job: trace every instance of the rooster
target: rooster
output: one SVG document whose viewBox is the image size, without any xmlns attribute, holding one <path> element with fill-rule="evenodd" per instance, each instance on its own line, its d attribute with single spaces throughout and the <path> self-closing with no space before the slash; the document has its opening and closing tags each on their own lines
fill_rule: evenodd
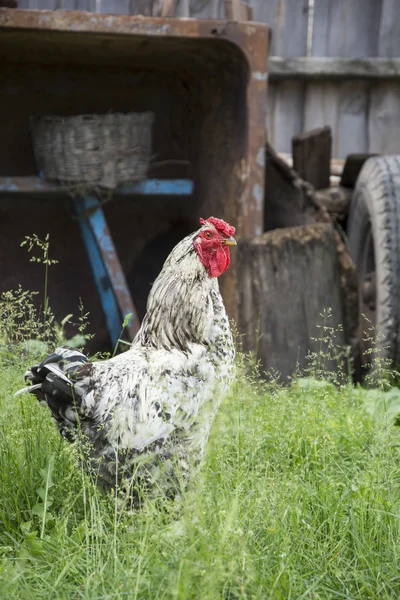
<svg viewBox="0 0 400 600">
<path fill-rule="evenodd" d="M 234 381 L 235 351 L 232 335 L 217 279 L 230 265 L 229 246 L 235 245 L 234 228 L 221 219 L 211 217 L 206 220 L 200 219 L 201 228 L 177 244 L 168 257 L 149 294 L 147 309 L 141 327 L 128 351 L 106 361 L 92 363 L 80 352 L 62 347 L 26 372 L 25 379 L 31 383 L 19 393 L 28 391 L 47 404 L 63 436 L 70 440 L 82 437 L 89 442 L 90 464 L 95 467 L 99 483 L 105 486 L 125 486 L 136 498 L 139 490 L 173 493 L 195 473 L 200 464 L 212 422 L 222 399 Z"/>
</svg>

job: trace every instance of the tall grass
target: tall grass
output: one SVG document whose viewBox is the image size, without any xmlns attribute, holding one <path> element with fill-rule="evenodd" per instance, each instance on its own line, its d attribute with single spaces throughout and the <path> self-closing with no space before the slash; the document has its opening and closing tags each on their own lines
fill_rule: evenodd
<svg viewBox="0 0 400 600">
<path fill-rule="evenodd" d="M 205 465 L 189 490 L 176 500 L 146 501 L 139 511 L 124 511 L 112 495 L 101 493 L 78 465 L 78 449 L 63 440 L 55 429 L 45 408 L 28 395 L 13 399 L 12 393 L 21 386 L 24 364 L 3 366 L 0 376 L 0 507 L 1 597 L 24 599 L 180 599 L 397 598 L 400 593 L 400 484 L 399 435 L 392 418 L 400 404 L 397 390 L 362 390 L 349 384 L 339 387 L 318 379 L 298 379 L 288 388 L 260 384 L 243 377 L 223 404 L 213 428 Z M 384 408 L 386 396 L 391 401 L 391 413 Z"/>
<path fill-rule="evenodd" d="M 239 356 L 241 374 L 232 393 L 222 405 L 213 427 L 204 466 L 188 490 L 175 500 L 146 498 L 140 510 L 127 510 L 113 493 L 102 493 L 80 465 L 82 449 L 63 440 L 50 419 L 49 411 L 28 394 L 15 398 L 12 394 L 22 386 L 24 369 L 45 352 L 51 342 L 60 343 L 67 318 L 57 327 L 47 302 L 48 242 L 28 238 L 29 249 L 41 248 L 45 267 L 45 297 L 41 319 L 35 310 L 32 295 L 20 289 L 0 297 L 0 598 L 21 600 L 50 599 L 202 600 L 374 598 L 383 599 L 400 597 L 400 437 L 395 423 L 400 412 L 400 391 L 391 385 L 393 374 L 377 354 L 378 369 L 372 371 L 379 388 L 368 390 L 353 386 L 345 374 L 324 379 L 327 361 L 348 364 L 348 355 L 335 347 L 334 334 L 326 320 L 321 330 L 320 352 L 310 357 L 310 378 L 296 378 L 289 387 L 263 383 L 248 374 L 248 367 Z M 80 308 L 77 336 L 69 343 L 78 346 L 85 342 L 88 315 Z"/>
</svg>

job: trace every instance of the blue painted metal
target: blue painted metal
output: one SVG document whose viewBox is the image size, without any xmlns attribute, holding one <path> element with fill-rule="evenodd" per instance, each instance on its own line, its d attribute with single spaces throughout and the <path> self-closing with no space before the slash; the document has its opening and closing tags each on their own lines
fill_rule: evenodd
<svg viewBox="0 0 400 600">
<path fill-rule="evenodd" d="M 118 189 L 118 193 L 131 193 L 147 195 L 190 195 L 193 193 L 194 185 L 192 180 L 181 179 L 171 180 L 148 179 L 134 184 L 125 185 Z"/>
<path fill-rule="evenodd" d="M 194 185 L 193 181 L 188 179 L 176 179 L 166 180 L 151 179 L 131 184 L 127 184 L 118 188 L 115 192 L 119 194 L 156 195 L 171 195 L 185 196 L 193 194 Z M 66 193 L 71 187 L 58 185 L 47 181 L 41 177 L 0 177 L 0 193 L 57 193 Z"/>
<path fill-rule="evenodd" d="M 102 209 L 98 199 L 95 196 L 87 195 L 83 198 L 87 218 L 96 241 L 118 306 L 121 317 L 120 328 L 126 316 L 132 314 L 126 327 L 130 337 L 133 341 L 133 339 L 139 329 L 139 323 L 136 312 L 122 268 Z"/>
<path fill-rule="evenodd" d="M 85 202 L 84 198 L 76 197 L 74 201 L 76 211 L 79 217 L 79 224 L 82 236 L 85 246 L 102 306 L 106 319 L 107 326 L 113 345 L 117 344 L 121 329 L 121 317 L 117 302 L 114 294 L 102 256 L 88 220 L 85 216 L 86 212 Z"/>
</svg>

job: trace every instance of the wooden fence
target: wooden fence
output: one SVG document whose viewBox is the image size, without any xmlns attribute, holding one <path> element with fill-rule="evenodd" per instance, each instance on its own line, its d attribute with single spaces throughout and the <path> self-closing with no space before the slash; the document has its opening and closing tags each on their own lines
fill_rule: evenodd
<svg viewBox="0 0 400 600">
<path fill-rule="evenodd" d="M 247 0 L 252 7 L 254 20 L 267 23 L 272 27 L 273 33 L 271 52 L 267 126 L 269 140 L 277 151 L 290 152 L 292 136 L 309 129 L 325 125 L 331 125 L 333 137 L 333 156 L 342 157 L 351 152 L 373 152 L 400 153 L 400 60 L 396 60 L 400 55 L 400 0 Z M 19 0 L 19 8 L 54 9 L 59 8 L 123 14 L 155 14 L 161 10 L 162 0 Z M 178 16 L 189 15 L 196 18 L 224 18 L 226 1 L 222 0 L 175 0 Z"/>
</svg>

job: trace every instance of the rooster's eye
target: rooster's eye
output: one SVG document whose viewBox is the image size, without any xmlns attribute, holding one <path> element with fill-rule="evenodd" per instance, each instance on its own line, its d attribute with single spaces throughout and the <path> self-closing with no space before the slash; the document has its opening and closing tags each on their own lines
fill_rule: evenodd
<svg viewBox="0 0 400 600">
<path fill-rule="evenodd" d="M 212 234 L 209 232 L 205 232 L 205 234 L 204 234 L 206 239 L 210 239 L 212 238 Z"/>
</svg>

